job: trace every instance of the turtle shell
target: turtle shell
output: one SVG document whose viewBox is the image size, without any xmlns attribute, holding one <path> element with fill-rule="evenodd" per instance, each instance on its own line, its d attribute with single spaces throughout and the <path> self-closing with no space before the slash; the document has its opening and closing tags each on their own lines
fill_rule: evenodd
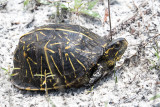
<svg viewBox="0 0 160 107">
<path fill-rule="evenodd" d="M 75 87 L 83 85 L 80 81 L 87 75 L 91 75 L 94 71 L 93 67 L 94 68 L 97 63 L 97 61 L 103 54 L 103 46 L 106 45 L 106 41 L 105 41 L 99 36 L 90 31 L 86 28 L 77 25 L 63 24 L 50 24 L 52 25 L 43 26 L 35 29 L 28 33 L 23 35 L 20 39 L 17 47 L 14 54 L 14 68 L 11 79 L 14 85 L 20 89 L 29 90 L 45 90 L 45 88 L 50 89 L 58 89 L 62 88 Z M 88 80 L 84 81 L 88 83 Z"/>
</svg>

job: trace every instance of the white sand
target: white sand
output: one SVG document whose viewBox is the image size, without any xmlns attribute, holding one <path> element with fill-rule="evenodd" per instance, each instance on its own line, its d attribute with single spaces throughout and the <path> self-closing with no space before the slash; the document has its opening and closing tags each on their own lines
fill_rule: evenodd
<svg viewBox="0 0 160 107">
<path fill-rule="evenodd" d="M 119 0 L 117 4 L 111 6 L 112 27 L 116 26 L 122 22 L 122 21 L 126 20 L 135 14 L 135 5 L 138 6 L 144 2 L 148 2 L 146 6 L 138 8 L 138 14 L 142 15 L 142 20 L 139 20 L 132 24 L 127 28 L 117 34 L 113 38 L 123 37 L 127 39 L 129 44 L 128 48 L 119 63 L 121 64 L 125 58 L 130 57 L 137 52 L 138 46 L 141 42 L 146 43 L 147 38 L 151 38 L 145 49 L 145 56 L 140 56 L 140 61 L 136 61 L 137 67 L 132 63 L 120 71 L 116 73 L 119 82 L 115 84 L 115 77 L 113 76 L 107 78 L 98 83 L 96 88 L 94 88 L 92 92 L 88 93 L 91 90 L 84 87 L 77 89 L 69 90 L 66 92 L 60 92 L 54 91 L 49 93 L 50 102 L 45 98 L 45 94 L 41 94 L 36 92 L 22 91 L 14 87 L 11 83 L 9 79 L 9 75 L 5 73 L 4 69 L 0 69 L 0 107 L 52 107 L 54 104 L 57 107 L 94 107 L 92 106 L 100 107 L 98 106 L 106 107 L 149 107 L 153 106 L 160 107 L 157 105 L 160 101 L 160 97 L 155 100 L 150 100 L 154 95 L 159 94 L 160 86 L 155 82 L 159 81 L 158 75 L 160 71 L 153 69 L 149 69 L 149 67 L 154 65 L 148 63 L 148 60 L 157 62 L 157 58 L 154 55 L 155 52 L 153 48 L 154 43 L 152 38 L 157 34 L 160 34 L 160 1 L 156 0 L 133 0 L 134 4 L 131 0 Z M 30 4 L 28 8 L 24 8 L 23 4 L 23 0 L 8 0 L 7 5 L 4 9 L 1 6 L 6 3 L 6 0 L 0 0 L 0 63 L 0 68 L 5 68 L 9 70 L 9 74 L 11 74 L 13 66 L 13 53 L 19 41 L 20 36 L 29 31 L 35 27 L 51 23 L 48 16 L 53 14 L 57 10 L 52 6 L 42 5 L 37 8 L 33 13 L 31 11 L 34 5 L 34 3 Z M 104 28 L 102 25 L 104 13 L 104 5 L 99 4 L 93 9 L 99 12 L 102 17 L 99 21 L 91 21 L 91 19 L 87 19 L 83 16 L 72 15 L 71 19 L 69 23 L 81 25 L 90 29 L 97 34 L 103 36 L 108 34 L 109 27 L 106 22 Z M 36 19 L 29 29 L 25 26 L 32 21 L 33 17 Z M 144 13 L 147 9 L 151 9 L 151 13 L 145 15 Z M 131 34 L 130 28 L 134 29 L 136 31 Z M 155 39 L 159 42 L 160 40 L 160 36 Z M 107 3 L 105 3 L 105 4 L 107 8 Z M 160 48 L 160 42 L 159 45 Z"/>
</svg>

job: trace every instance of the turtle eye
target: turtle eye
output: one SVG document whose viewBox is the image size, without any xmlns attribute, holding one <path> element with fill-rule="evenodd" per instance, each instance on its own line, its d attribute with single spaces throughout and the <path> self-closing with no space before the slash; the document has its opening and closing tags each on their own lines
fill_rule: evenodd
<svg viewBox="0 0 160 107">
<path fill-rule="evenodd" d="M 114 48 L 116 49 L 120 49 L 121 45 L 118 41 L 117 45 L 116 43 Z"/>
</svg>

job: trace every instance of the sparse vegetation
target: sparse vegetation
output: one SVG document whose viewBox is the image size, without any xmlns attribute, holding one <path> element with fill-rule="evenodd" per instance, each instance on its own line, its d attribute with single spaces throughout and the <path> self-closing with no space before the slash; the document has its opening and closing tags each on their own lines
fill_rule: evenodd
<svg viewBox="0 0 160 107">
<path fill-rule="evenodd" d="M 37 0 L 39 1 L 35 1 L 37 2 L 44 5 L 49 5 L 59 7 L 61 9 L 65 9 L 63 8 L 67 9 L 72 13 L 76 13 L 77 15 L 82 14 L 84 14 L 95 18 L 99 18 L 101 17 L 98 12 L 92 11 L 92 10 L 98 2 L 100 0 L 96 0 L 89 2 L 85 3 L 81 1 L 83 0 L 74 0 L 74 4 L 72 5 L 69 4 L 72 2 L 67 2 L 65 3 L 69 5 L 67 6 L 63 3 L 59 1 L 55 2 L 50 2 L 47 0 L 41 1 L 43 0 Z M 31 0 L 25 0 L 24 2 L 24 6 L 27 6 Z M 58 9 L 57 11 L 59 11 Z"/>
<path fill-rule="evenodd" d="M 118 82 L 115 69 L 114 70 L 114 71 L 115 83 L 119 83 Z"/>
<path fill-rule="evenodd" d="M 27 6 L 28 5 L 30 0 L 25 0 L 24 2 L 24 6 Z"/>
<path fill-rule="evenodd" d="M 76 12 L 78 14 L 85 14 L 96 18 L 100 18 L 100 17 L 99 13 L 98 13 L 94 11 L 91 10 L 95 7 L 94 6 L 98 3 L 98 0 L 96 0 L 86 3 L 82 3 L 82 0 L 74 0 L 74 8 L 70 8 L 72 12 Z"/>
<path fill-rule="evenodd" d="M 160 70 L 160 64 L 159 60 L 160 56 L 159 51 L 158 47 L 159 49 L 158 43 L 157 41 L 155 46 L 153 46 L 153 47 L 155 51 L 155 53 L 154 53 L 156 57 L 156 60 L 152 60 L 151 62 L 153 66 L 151 66 L 151 69 L 156 68 L 154 69 Z M 157 94 L 150 99 L 150 100 L 154 100 L 158 98 L 160 98 L 160 94 Z"/>
<path fill-rule="evenodd" d="M 160 98 L 160 94 L 158 94 L 154 96 L 149 100 L 154 100 L 158 98 Z"/>
<path fill-rule="evenodd" d="M 56 107 L 56 106 L 50 98 L 49 96 L 46 96 L 46 99 L 48 103 L 48 106 L 50 107 L 51 104 L 51 107 Z"/>
<path fill-rule="evenodd" d="M 159 57 L 159 52 L 158 47 L 159 49 L 158 44 L 158 42 L 156 42 L 156 46 L 153 46 L 154 50 L 155 50 L 155 54 L 158 60 L 159 60 L 160 56 Z"/>
<path fill-rule="evenodd" d="M 12 76 L 10 73 L 9 67 L 8 69 L 4 68 L 0 68 L 5 72 L 5 76 L 6 75 Z"/>
<path fill-rule="evenodd" d="M 156 60 L 150 60 L 150 61 L 152 65 L 150 68 L 150 69 L 157 68 L 155 69 L 160 69 L 160 67 L 159 62 L 160 64 L 159 60 L 160 56 L 159 51 L 158 47 L 159 49 L 158 44 L 158 43 L 157 41 L 155 46 L 153 46 L 155 52 L 153 53 L 156 57 Z"/>
<path fill-rule="evenodd" d="M 90 90 L 89 92 L 88 90 L 88 93 L 92 92 L 94 87 L 93 85 Z"/>
<path fill-rule="evenodd" d="M 105 107 L 107 107 L 108 103 L 108 101 L 105 102 Z"/>
</svg>

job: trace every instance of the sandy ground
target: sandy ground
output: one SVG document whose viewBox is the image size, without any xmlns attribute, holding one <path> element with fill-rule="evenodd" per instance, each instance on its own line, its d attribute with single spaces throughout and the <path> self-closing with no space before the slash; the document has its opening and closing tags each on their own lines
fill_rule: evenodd
<svg viewBox="0 0 160 107">
<path fill-rule="evenodd" d="M 119 71 L 116 72 L 118 82 L 115 84 L 115 76 L 111 75 L 103 79 L 100 83 L 96 84 L 92 91 L 90 92 L 91 88 L 87 89 L 83 87 L 79 89 L 71 89 L 64 92 L 54 91 L 49 92 L 48 97 L 43 93 L 39 92 L 22 91 L 14 87 L 11 83 L 9 78 L 13 68 L 13 53 L 19 41 L 20 36 L 36 27 L 54 22 L 54 19 L 51 20 L 49 17 L 53 15 L 56 11 L 55 7 L 46 5 L 35 6 L 34 1 L 26 7 L 24 7 L 23 2 L 25 0 L 0 0 L 0 88 L 0 107 L 67 107 L 108 107 L 160 107 L 160 98 L 153 100 L 150 99 L 156 95 L 160 95 L 159 74 L 159 70 L 150 68 L 155 66 L 153 65 L 158 65 L 158 59 L 155 55 L 156 52 L 153 47 L 155 47 L 157 42 L 160 48 L 160 36 L 159 38 L 160 30 L 160 1 L 156 0 L 134 0 L 134 2 L 131 0 L 120 0 L 115 3 L 111 4 L 111 9 L 112 27 L 120 28 L 124 27 L 124 29 L 114 30 L 118 32 L 112 38 L 117 38 L 122 37 L 126 38 L 129 44 L 127 50 L 120 61 L 117 66 L 122 64 L 125 59 L 125 62 Z M 103 19 L 105 11 L 105 7 L 107 7 L 107 3 L 102 4 L 100 1 L 93 10 L 99 12 L 102 17 L 98 20 L 94 20 L 91 18 L 80 15 L 72 14 L 70 19 L 66 19 L 67 24 L 68 23 L 81 25 L 90 29 L 97 34 L 101 36 L 109 35 L 109 26 L 107 21 L 103 27 Z M 136 20 L 132 22 L 126 27 L 121 24 L 131 18 Z M 8 70 L 6 72 L 4 68 Z"/>
</svg>

